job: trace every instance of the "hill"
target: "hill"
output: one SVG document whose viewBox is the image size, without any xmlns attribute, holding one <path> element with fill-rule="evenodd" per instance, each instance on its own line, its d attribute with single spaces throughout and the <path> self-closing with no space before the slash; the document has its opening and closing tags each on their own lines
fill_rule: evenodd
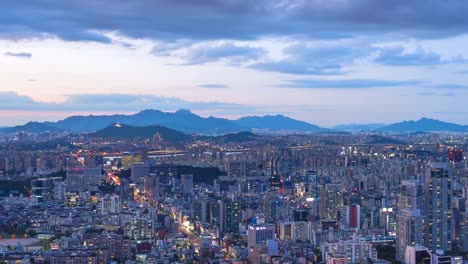
<svg viewBox="0 0 468 264">
<path fill-rule="evenodd" d="M 7 133 L 12 133 L 25 132 L 33 134 L 37 134 L 42 133 L 49 131 L 48 132 L 56 133 L 65 132 L 66 130 L 44 123 L 38 122 L 29 122 L 24 125 L 23 125 L 12 127 L 0 128 L 0 132 Z"/>
<path fill-rule="evenodd" d="M 239 133 L 234 133 L 226 134 L 221 136 L 213 137 L 213 140 L 219 142 L 225 143 L 229 142 L 234 143 L 241 143 L 253 141 L 261 139 L 261 136 L 255 134 L 250 132 L 237 132 Z"/>
<path fill-rule="evenodd" d="M 465 126 L 457 124 L 445 122 L 439 120 L 426 118 L 421 118 L 420 120 L 414 121 L 413 120 L 409 121 L 405 121 L 393 124 L 379 128 L 378 130 L 383 131 L 401 132 L 418 131 L 437 131 L 460 132 L 468 132 L 468 126 Z"/>
<path fill-rule="evenodd" d="M 169 128 L 161 126 L 154 126 L 138 127 L 120 124 L 118 123 L 107 127 L 99 131 L 93 133 L 87 134 L 89 137 L 110 138 L 123 138 L 127 139 L 136 138 L 153 138 L 155 134 L 159 134 L 163 140 L 172 143 L 180 143 L 188 141 L 192 139 L 191 136 Z"/>
</svg>

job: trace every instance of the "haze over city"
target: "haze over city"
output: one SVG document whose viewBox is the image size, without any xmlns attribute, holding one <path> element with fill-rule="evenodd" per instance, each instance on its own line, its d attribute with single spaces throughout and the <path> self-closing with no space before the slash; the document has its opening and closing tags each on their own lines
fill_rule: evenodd
<svg viewBox="0 0 468 264">
<path fill-rule="evenodd" d="M 466 16 L 467 6 L 464 1 L 402 1 L 380 2 L 335 0 L 329 1 L 237 1 L 218 0 L 198 1 L 138 1 L 124 2 L 104 1 L 1 1 L 0 6 L 0 123 L 4 126 L 23 124 L 28 121 L 58 120 L 74 114 L 133 113 L 146 109 L 174 111 L 180 108 L 189 109 L 200 115 L 233 118 L 248 115 L 281 114 L 322 126 L 350 123 L 389 123 L 426 117 L 468 125 L 467 78 L 468 41 Z"/>
</svg>

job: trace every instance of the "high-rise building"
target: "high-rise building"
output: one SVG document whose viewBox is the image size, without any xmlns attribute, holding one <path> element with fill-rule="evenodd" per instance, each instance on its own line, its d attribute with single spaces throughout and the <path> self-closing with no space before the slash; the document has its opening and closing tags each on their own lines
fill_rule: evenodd
<svg viewBox="0 0 468 264">
<path fill-rule="evenodd" d="M 453 223 L 452 200 L 452 180 L 446 163 L 432 163 L 428 169 L 427 168 L 425 183 L 426 205 L 427 223 L 425 244 L 431 251 L 441 250 L 446 251 L 451 250 L 452 244 L 452 229 Z"/>
<path fill-rule="evenodd" d="M 264 200 L 263 203 L 263 210 L 266 222 L 273 222 L 277 220 L 284 220 L 286 213 L 286 209 L 285 202 L 277 196 L 275 195 L 267 195 Z"/>
<path fill-rule="evenodd" d="M 194 217 L 195 221 L 197 221 L 203 224 L 205 224 L 209 221 L 210 211 L 210 202 L 207 198 L 203 198 L 194 201 Z"/>
<path fill-rule="evenodd" d="M 340 184 L 326 184 L 324 189 L 322 189 L 320 196 L 320 216 L 323 220 L 324 218 L 328 219 L 337 219 L 337 214 L 339 207 L 343 205 L 343 194 L 342 189 Z"/>
<path fill-rule="evenodd" d="M 125 222 L 124 227 L 124 234 L 134 240 L 151 239 L 154 235 L 154 231 L 153 220 L 145 218 L 135 218 L 131 221 L 129 221 Z"/>
<path fill-rule="evenodd" d="M 83 178 L 84 186 L 88 188 L 91 186 L 97 186 L 101 184 L 102 176 L 102 171 L 101 167 L 97 166 L 99 167 L 88 167 L 84 170 L 84 174 Z"/>
<path fill-rule="evenodd" d="M 102 172 L 100 167 L 91 168 L 81 167 L 75 167 L 67 170 L 66 181 L 66 187 L 67 191 L 74 192 L 79 192 L 84 190 L 88 190 L 92 186 L 97 186 L 101 183 L 102 177 Z"/>
<path fill-rule="evenodd" d="M 405 258 L 404 263 L 407 264 L 430 264 L 431 262 L 431 256 L 427 247 L 421 246 L 407 246 L 405 253 Z"/>
<path fill-rule="evenodd" d="M 71 168 L 67 170 L 65 184 L 66 182 L 66 190 L 69 192 L 78 192 L 84 189 L 84 172 L 85 168 L 83 167 L 74 167 L 76 168 Z"/>
<path fill-rule="evenodd" d="M 145 177 L 144 186 L 144 190 L 145 198 L 152 201 L 159 199 L 160 189 L 159 176 L 155 174 L 151 173 Z"/>
<path fill-rule="evenodd" d="M 462 212 L 464 213 L 460 213 L 460 235 L 459 239 L 461 247 L 461 251 L 464 252 L 468 252 L 468 212 Z"/>
<path fill-rule="evenodd" d="M 120 197 L 116 195 L 105 195 L 101 200 L 101 214 L 104 215 L 119 213 L 121 208 L 120 205 Z"/>
<path fill-rule="evenodd" d="M 398 209 L 410 208 L 411 209 L 419 209 L 424 210 L 424 190 L 423 183 L 418 180 L 402 180 L 400 188 L 400 192 L 398 195 Z"/>
<path fill-rule="evenodd" d="M 279 239 L 282 240 L 290 240 L 295 242 L 298 241 L 306 241 L 311 240 L 311 234 L 309 231 L 309 227 L 310 229 L 309 223 L 304 221 L 296 221 L 292 222 L 281 222 L 279 225 Z"/>
<path fill-rule="evenodd" d="M 396 231 L 396 259 L 401 262 L 405 262 L 405 254 L 407 246 L 419 246 L 423 244 L 423 236 L 424 238 L 423 227 L 424 219 L 422 215 L 420 209 L 412 209 L 406 208 L 398 211 L 397 217 L 397 225 L 398 227 Z"/>
<path fill-rule="evenodd" d="M 222 231 L 224 232 L 231 233 L 235 233 L 239 232 L 239 226 L 241 218 L 241 206 L 239 201 L 236 201 L 232 199 L 227 199 L 222 202 L 222 215 L 221 213 L 222 218 L 221 221 L 223 225 Z"/>
<path fill-rule="evenodd" d="M 275 238 L 275 233 L 276 227 L 272 224 L 255 224 L 253 225 L 249 225 L 248 230 L 248 248 L 255 247 L 253 246 L 260 245 L 267 245 L 267 241 Z"/>
<path fill-rule="evenodd" d="M 131 165 L 131 177 L 132 181 L 136 183 L 142 179 L 150 173 L 150 166 L 146 163 L 136 163 Z"/>
<path fill-rule="evenodd" d="M 349 227 L 356 228 L 360 229 L 360 220 L 361 222 L 360 213 L 360 206 L 358 205 L 350 205 L 352 206 L 347 206 L 347 213 L 346 211 L 347 217 L 347 221 L 346 221 L 349 226 Z"/>
<path fill-rule="evenodd" d="M 184 194 L 193 194 L 193 175 L 191 174 L 185 174 L 181 175 L 181 182 L 182 190 Z"/>
</svg>

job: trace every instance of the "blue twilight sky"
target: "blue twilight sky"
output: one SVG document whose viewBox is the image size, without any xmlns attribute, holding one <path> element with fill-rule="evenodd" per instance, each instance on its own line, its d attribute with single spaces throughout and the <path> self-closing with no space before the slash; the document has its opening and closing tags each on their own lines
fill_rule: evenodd
<svg viewBox="0 0 468 264">
<path fill-rule="evenodd" d="M 0 2 L 0 126 L 20 124 L 30 120 L 57 120 L 73 114 L 132 113 L 149 108 L 171 111 L 184 108 L 204 116 L 210 115 L 231 118 L 247 115 L 282 114 L 323 126 L 345 123 L 387 123 L 429 117 L 468 125 L 468 0 L 393 0 L 389 1 L 343 0 L 138 0 L 131 1 L 103 0 L 17 0 Z"/>
</svg>

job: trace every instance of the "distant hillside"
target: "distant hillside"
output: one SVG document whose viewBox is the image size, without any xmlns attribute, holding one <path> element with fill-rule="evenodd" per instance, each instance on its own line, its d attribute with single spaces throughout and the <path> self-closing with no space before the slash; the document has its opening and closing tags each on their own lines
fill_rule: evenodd
<svg viewBox="0 0 468 264">
<path fill-rule="evenodd" d="M 241 128 L 250 129 L 257 129 L 280 130 L 305 131 L 318 131 L 322 130 L 319 126 L 313 125 L 306 122 L 300 121 L 281 115 L 276 115 L 274 116 L 268 115 L 264 116 L 251 116 L 243 117 L 233 122 Z"/>
<path fill-rule="evenodd" d="M 0 132 L 7 133 L 12 133 L 25 132 L 33 134 L 43 133 L 48 131 L 54 133 L 65 132 L 66 130 L 53 126 L 49 125 L 45 123 L 35 122 L 28 122 L 27 124 L 13 127 L 2 128 L 1 127 Z"/>
<path fill-rule="evenodd" d="M 426 118 L 421 118 L 420 120 L 414 121 L 413 120 L 409 121 L 405 121 L 386 126 L 379 128 L 379 130 L 384 131 L 400 132 L 421 131 L 437 131 L 460 132 L 468 132 L 468 126 L 466 126 L 450 123 L 445 122 L 438 120 Z"/>
<path fill-rule="evenodd" d="M 228 143 L 226 142 L 239 143 L 248 142 L 258 140 L 262 138 L 260 136 L 250 132 L 239 132 L 237 133 L 233 133 L 227 134 L 220 136 L 214 137 L 213 140 L 219 142 Z"/>
<path fill-rule="evenodd" d="M 191 136 L 169 128 L 161 126 L 152 126 L 140 127 L 130 126 L 122 124 L 115 124 L 93 133 L 87 134 L 89 137 L 110 138 L 153 138 L 155 134 L 159 134 L 165 141 L 173 143 L 180 143 L 188 141 L 192 139 Z"/>
</svg>

